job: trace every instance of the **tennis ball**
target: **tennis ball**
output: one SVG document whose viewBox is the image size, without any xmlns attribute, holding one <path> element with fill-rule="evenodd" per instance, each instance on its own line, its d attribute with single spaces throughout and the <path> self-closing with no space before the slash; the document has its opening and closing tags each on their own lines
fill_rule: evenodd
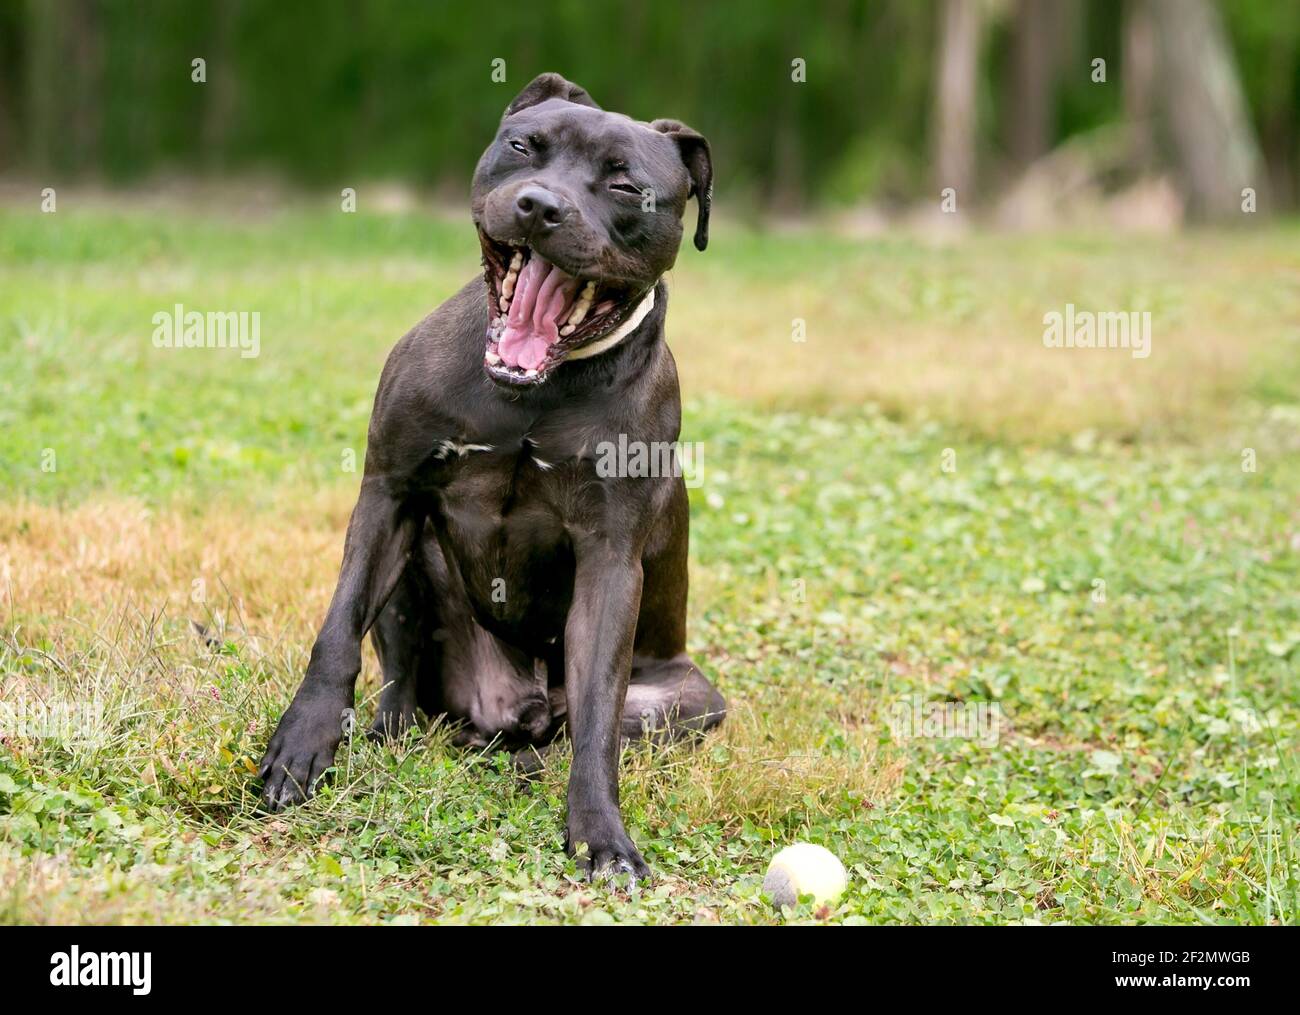
<svg viewBox="0 0 1300 1015">
<path fill-rule="evenodd" d="M 819 903 L 831 903 L 839 898 L 847 885 L 847 875 L 844 866 L 836 856 L 822 846 L 808 843 L 796 843 L 779 851 L 770 862 L 763 884 L 763 890 L 778 906 L 795 905 L 801 895 L 811 895 Z"/>
</svg>

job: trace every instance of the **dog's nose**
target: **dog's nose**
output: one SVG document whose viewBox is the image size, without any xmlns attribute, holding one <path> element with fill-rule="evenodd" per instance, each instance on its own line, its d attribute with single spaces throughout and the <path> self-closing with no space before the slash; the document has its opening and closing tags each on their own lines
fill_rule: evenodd
<svg viewBox="0 0 1300 1015">
<path fill-rule="evenodd" d="M 521 228 L 529 234 L 548 231 L 560 225 L 568 215 L 568 206 L 559 196 L 542 187 L 534 185 L 522 189 L 516 198 L 516 219 Z"/>
</svg>

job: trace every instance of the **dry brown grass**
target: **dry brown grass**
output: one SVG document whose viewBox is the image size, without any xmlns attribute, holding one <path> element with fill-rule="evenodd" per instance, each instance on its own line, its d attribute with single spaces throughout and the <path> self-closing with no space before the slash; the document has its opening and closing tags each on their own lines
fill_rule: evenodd
<svg viewBox="0 0 1300 1015">
<path fill-rule="evenodd" d="M 202 510 L 186 505 L 154 509 L 137 500 L 108 497 L 65 508 L 26 502 L 0 504 L 0 580 L 8 616 L 22 615 L 28 637 L 59 639 L 69 632 L 69 621 L 90 626 L 128 605 L 146 614 L 164 611 L 174 617 L 221 621 L 264 634 L 279 632 L 296 641 L 305 639 L 324 612 L 341 557 L 342 539 L 352 499 L 352 491 L 338 486 L 315 496 L 286 496 L 263 508 L 216 504 Z"/>
</svg>

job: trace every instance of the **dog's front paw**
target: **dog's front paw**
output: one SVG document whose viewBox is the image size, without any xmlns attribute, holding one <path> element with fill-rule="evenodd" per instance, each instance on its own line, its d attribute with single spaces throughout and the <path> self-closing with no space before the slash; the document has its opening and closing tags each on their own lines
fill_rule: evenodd
<svg viewBox="0 0 1300 1015">
<path fill-rule="evenodd" d="M 649 867 L 621 824 L 602 823 L 597 827 L 585 832 L 570 822 L 566 839 L 566 851 L 574 858 L 580 873 L 589 881 L 604 879 L 615 880 L 628 875 L 634 883 L 650 880 L 651 874 Z"/>
<path fill-rule="evenodd" d="M 296 697 L 280 721 L 259 767 L 259 773 L 263 781 L 262 799 L 268 810 L 275 811 L 302 802 L 311 795 L 317 782 L 333 762 L 336 750 L 345 732 L 349 732 L 355 720 L 350 707 L 337 699 L 306 701 Z"/>
</svg>

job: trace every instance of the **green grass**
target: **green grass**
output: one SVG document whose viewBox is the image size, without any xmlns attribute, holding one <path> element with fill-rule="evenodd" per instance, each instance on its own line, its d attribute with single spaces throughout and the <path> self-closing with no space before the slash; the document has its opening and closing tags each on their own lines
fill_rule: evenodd
<svg viewBox="0 0 1300 1015">
<path fill-rule="evenodd" d="M 691 649 L 733 705 L 725 728 L 700 748 L 629 752 L 623 774 L 624 813 L 658 880 L 634 892 L 579 883 L 559 849 L 567 759 L 560 755 L 536 785 L 519 784 L 500 756 L 455 752 L 440 726 L 391 750 L 358 743 L 341 755 L 335 785 L 306 807 L 271 820 L 256 815 L 252 766 L 299 679 L 335 573 L 356 476 L 339 467 L 344 448 L 362 452 L 370 399 L 385 352 L 402 331 L 467 278 L 477 255 L 460 223 L 291 212 L 265 221 L 128 211 L 77 213 L 63 199 L 56 217 L 0 213 L 0 665 L 4 702 L 95 701 L 102 717 L 99 743 L 7 733 L 0 749 L 0 918 L 9 921 L 610 921 L 1295 922 L 1300 919 L 1300 784 L 1297 780 L 1300 536 L 1296 369 L 1284 363 L 1297 289 L 1277 284 L 1295 231 L 1130 240 L 976 238 L 936 253 L 907 238 L 884 243 L 744 233 L 678 263 L 670 328 L 688 386 L 683 438 L 704 443 L 705 484 L 692 492 Z M 794 316 L 868 322 L 874 338 L 835 330 L 837 349 L 897 334 L 948 334 L 957 346 L 1005 343 L 969 415 L 930 379 L 902 375 L 889 399 L 848 383 L 841 398 L 814 363 L 780 376 L 761 354 Z M 1058 358 L 1075 389 L 1115 381 L 1114 402 L 1073 402 L 1070 416 L 1040 390 L 1041 427 L 1016 389 L 1017 324 L 1072 298 L 1097 305 L 1145 280 L 1158 282 L 1164 323 L 1148 365 Z M 835 907 L 777 912 L 760 895 L 767 858 L 796 838 L 828 845 L 850 868 L 850 889 Z M 262 311 L 262 357 L 152 349 L 150 315 L 178 301 L 194 308 Z M 999 706 L 998 742 L 891 737 L 890 709 L 913 700 Z M 1249 353 L 1211 385 L 1182 330 Z M 817 316 L 826 275 L 855 266 L 873 274 Z M 212 622 L 224 644 L 210 652 L 187 631 L 191 616 Z M 758 380 L 747 395 L 722 366 L 746 356 Z M 358 708 L 372 708 L 379 677 L 368 649 Z M 745 327 L 714 328 L 724 296 Z M 57 471 L 41 471 L 41 449 L 56 449 Z M 1242 449 L 1255 450 L 1257 471 L 1242 471 Z"/>
</svg>

